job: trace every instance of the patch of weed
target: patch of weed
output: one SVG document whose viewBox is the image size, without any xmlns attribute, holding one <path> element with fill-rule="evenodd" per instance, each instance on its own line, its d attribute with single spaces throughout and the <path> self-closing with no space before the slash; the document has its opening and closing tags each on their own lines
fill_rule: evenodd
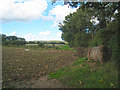
<svg viewBox="0 0 120 90">
<path fill-rule="evenodd" d="M 76 50 L 72 48 L 71 49 L 69 45 L 58 45 L 59 49 L 58 47 L 58 50 L 66 50 L 76 52 Z"/>
<path fill-rule="evenodd" d="M 87 64 L 85 64 L 85 61 L 87 61 L 87 58 L 80 58 L 82 59 L 78 59 L 78 61 L 77 61 L 68 67 L 67 67 L 63 69 L 61 69 L 55 72 L 52 72 L 55 74 L 50 74 L 48 75 L 52 78 L 55 78 L 59 80 L 64 84 L 71 87 L 72 85 L 72 87 L 83 88 L 118 88 L 118 70 L 114 68 L 113 64 L 111 63 L 113 62 L 109 62 L 102 64 L 97 63 L 96 65 L 101 68 L 97 68 L 91 67 Z M 91 62 L 92 64 L 92 61 Z"/>
</svg>

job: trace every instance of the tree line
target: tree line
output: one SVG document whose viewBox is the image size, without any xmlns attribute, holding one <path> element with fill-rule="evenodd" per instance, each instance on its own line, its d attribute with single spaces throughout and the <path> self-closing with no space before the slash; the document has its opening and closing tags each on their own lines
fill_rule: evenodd
<svg viewBox="0 0 120 90">
<path fill-rule="evenodd" d="M 9 46 L 19 46 L 27 44 L 26 43 L 26 42 L 24 38 L 22 38 L 15 36 L 6 36 L 5 34 L 1 34 L 0 36 L 2 40 L 2 45 Z"/>
<path fill-rule="evenodd" d="M 26 41 L 24 40 L 26 39 L 15 36 L 7 36 L 4 34 L 0 34 L 1 39 L 2 43 L 2 45 L 9 46 L 19 46 L 27 44 L 41 44 L 39 45 L 48 44 L 65 44 L 65 42 L 63 41 Z"/>
<path fill-rule="evenodd" d="M 26 44 L 37 44 L 41 43 L 46 44 L 65 44 L 65 42 L 63 41 L 27 41 Z"/>
</svg>

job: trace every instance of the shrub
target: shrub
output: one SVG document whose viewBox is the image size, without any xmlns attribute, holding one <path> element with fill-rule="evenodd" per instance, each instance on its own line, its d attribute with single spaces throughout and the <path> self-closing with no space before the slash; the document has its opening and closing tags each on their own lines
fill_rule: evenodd
<svg viewBox="0 0 120 90">
<path fill-rule="evenodd" d="M 91 40 L 89 43 L 89 47 L 99 46 L 99 45 L 103 44 L 107 44 L 108 42 L 108 38 L 110 38 L 110 34 L 111 32 L 105 28 L 103 29 L 101 29 L 97 31 L 95 35 Z"/>
<path fill-rule="evenodd" d="M 88 49 L 84 47 L 76 47 L 78 48 L 74 48 L 77 50 L 76 55 L 80 57 L 87 57 L 87 55 Z"/>
<path fill-rule="evenodd" d="M 117 38 L 117 35 L 114 35 L 114 36 L 110 38 L 108 48 L 110 49 L 111 55 L 111 59 L 114 61 L 118 61 L 119 51 L 117 50 L 119 50 Z"/>
<path fill-rule="evenodd" d="M 53 42 L 52 46 L 54 47 L 55 45 Z"/>
<path fill-rule="evenodd" d="M 38 43 L 38 47 L 44 47 L 44 43 L 40 42 Z"/>
</svg>

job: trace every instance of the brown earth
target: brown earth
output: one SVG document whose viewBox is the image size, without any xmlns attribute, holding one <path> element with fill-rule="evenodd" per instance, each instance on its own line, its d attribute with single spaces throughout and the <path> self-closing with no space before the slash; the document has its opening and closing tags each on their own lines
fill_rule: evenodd
<svg viewBox="0 0 120 90">
<path fill-rule="evenodd" d="M 26 83 L 19 86 L 16 87 L 18 88 L 67 88 L 69 87 L 65 86 L 58 81 L 59 80 L 53 79 L 49 79 L 51 78 L 47 75 L 45 75 L 40 77 L 36 80 L 31 80 L 28 82 L 26 82 Z"/>
<path fill-rule="evenodd" d="M 8 88 L 12 87 L 16 88 L 17 87 L 21 88 L 22 87 L 35 88 L 39 87 L 40 88 L 55 88 L 59 87 L 60 88 L 65 87 L 67 86 L 63 86 L 61 83 L 54 79 L 49 79 L 48 75 L 47 77 L 46 75 L 49 73 L 59 69 L 63 67 L 65 67 L 71 64 L 77 60 L 77 56 L 74 55 L 74 52 L 70 51 L 60 50 L 42 50 L 36 49 L 38 50 L 30 49 L 29 51 L 25 51 L 24 48 L 7 47 L 3 47 L 2 56 L 2 69 L 3 83 L 3 87 Z"/>
</svg>

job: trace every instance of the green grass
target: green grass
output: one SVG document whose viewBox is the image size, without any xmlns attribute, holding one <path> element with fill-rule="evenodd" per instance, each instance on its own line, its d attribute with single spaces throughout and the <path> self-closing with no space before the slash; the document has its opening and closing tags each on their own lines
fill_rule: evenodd
<svg viewBox="0 0 120 90">
<path fill-rule="evenodd" d="M 69 45 L 58 45 L 59 49 L 58 47 L 58 50 L 66 50 L 76 52 L 76 50 L 72 48 L 71 49 Z"/>
<path fill-rule="evenodd" d="M 76 52 L 76 50 L 72 48 L 68 45 L 60 45 L 54 46 L 50 45 L 52 46 L 47 45 L 43 47 L 33 46 L 26 46 L 26 48 L 38 50 L 38 49 L 41 50 L 63 50 Z"/>
<path fill-rule="evenodd" d="M 104 64 L 97 63 L 95 66 L 96 67 L 93 67 L 86 63 L 87 62 L 87 58 L 80 58 L 82 59 L 78 59 L 78 61 L 74 63 L 73 64 L 68 66 L 69 67 L 62 68 L 59 70 L 58 71 L 49 73 L 49 75 L 51 78 L 55 78 L 59 80 L 65 85 L 72 87 L 83 88 L 118 88 L 118 71 L 114 66 L 112 62 L 108 62 Z"/>
<path fill-rule="evenodd" d="M 38 45 L 36 45 L 32 44 L 34 45 L 30 45 L 24 46 L 26 45 L 22 46 L 9 46 L 9 47 L 13 47 L 14 48 L 15 47 L 19 48 L 23 48 L 26 49 L 24 48 L 35 50 L 63 50 L 76 52 L 77 51 L 73 48 L 72 48 L 68 45 L 58 45 L 60 44 L 53 46 L 52 44 L 50 45 L 46 45 L 43 47 L 38 47 Z M 8 47 L 7 45 L 3 47 Z"/>
</svg>

